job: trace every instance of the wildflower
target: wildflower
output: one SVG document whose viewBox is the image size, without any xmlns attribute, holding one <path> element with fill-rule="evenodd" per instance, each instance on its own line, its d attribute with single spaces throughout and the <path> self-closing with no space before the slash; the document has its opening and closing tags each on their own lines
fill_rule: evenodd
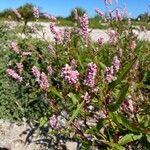
<svg viewBox="0 0 150 150">
<path fill-rule="evenodd" d="M 36 28 L 35 24 L 32 24 L 31 29 L 32 33 L 35 33 L 36 32 Z"/>
<path fill-rule="evenodd" d="M 55 50 L 53 46 L 49 44 L 48 47 L 49 52 L 54 55 L 56 50 Z"/>
<path fill-rule="evenodd" d="M 50 26 L 50 30 L 54 35 L 58 32 L 55 30 L 54 23 L 51 23 Z"/>
<path fill-rule="evenodd" d="M 103 17 L 104 15 L 104 13 L 98 9 L 95 9 L 95 11 L 99 16 Z"/>
<path fill-rule="evenodd" d="M 20 18 L 21 20 L 21 15 L 18 11 L 17 9 L 13 9 L 13 11 L 19 20 Z"/>
<path fill-rule="evenodd" d="M 46 13 L 45 15 L 44 13 L 45 18 L 49 19 L 51 21 L 56 21 L 56 17 L 50 15 Z"/>
<path fill-rule="evenodd" d="M 104 43 L 104 38 L 103 37 L 99 37 L 98 40 L 98 44 L 101 45 Z"/>
<path fill-rule="evenodd" d="M 7 69 L 6 71 L 8 75 L 15 79 L 16 80 L 20 81 L 21 82 L 22 81 L 22 77 L 17 74 L 13 69 Z"/>
<path fill-rule="evenodd" d="M 53 71 L 51 66 L 49 65 L 47 69 L 48 70 L 48 74 L 51 75 L 52 75 Z"/>
<path fill-rule="evenodd" d="M 88 92 L 86 92 L 80 97 L 87 103 L 91 102 L 90 101 L 90 97 L 91 98 Z"/>
<path fill-rule="evenodd" d="M 57 120 L 56 115 L 52 115 L 54 116 L 51 116 L 49 122 L 52 128 L 55 128 L 57 123 Z"/>
<path fill-rule="evenodd" d="M 112 44 L 116 43 L 117 41 L 117 37 L 118 37 L 116 32 L 113 30 L 109 29 L 108 31 L 109 39 L 109 43 Z"/>
<path fill-rule="evenodd" d="M 88 17 L 85 13 L 83 16 L 79 18 L 80 22 L 80 32 L 82 37 L 85 41 L 87 43 L 89 33 L 88 30 L 89 24 Z"/>
<path fill-rule="evenodd" d="M 85 84 L 90 87 L 93 87 L 94 85 L 94 81 L 97 71 L 97 65 L 92 62 L 88 64 L 88 68 L 87 71 L 85 79 L 86 77 L 85 81 Z"/>
<path fill-rule="evenodd" d="M 112 4 L 112 0 L 105 0 L 105 5 L 111 5 Z"/>
<path fill-rule="evenodd" d="M 71 69 L 73 68 L 67 64 L 66 64 L 64 68 L 62 68 L 61 72 L 61 76 L 70 84 L 76 84 L 78 81 L 79 72 L 75 70 Z"/>
<path fill-rule="evenodd" d="M 47 91 L 49 87 L 49 85 L 47 77 L 45 73 L 43 72 L 42 71 L 40 78 L 39 83 L 42 90 Z"/>
<path fill-rule="evenodd" d="M 12 43 L 11 41 L 11 48 L 18 54 L 19 54 L 19 50 L 17 46 L 17 43 L 13 41 Z"/>
<path fill-rule="evenodd" d="M 39 9 L 37 7 L 33 7 L 33 14 L 36 19 L 40 18 L 39 17 Z"/>
<path fill-rule="evenodd" d="M 118 57 L 119 56 L 115 56 L 113 59 L 112 65 L 115 72 L 119 72 L 118 71 L 120 67 L 120 61 Z"/>
<path fill-rule="evenodd" d="M 130 47 L 133 51 L 136 47 L 136 42 L 134 41 L 132 41 L 130 45 Z"/>
<path fill-rule="evenodd" d="M 72 59 L 70 63 L 70 64 L 74 69 L 77 65 L 77 61 L 74 59 Z"/>
<path fill-rule="evenodd" d="M 23 69 L 23 64 L 21 63 L 16 63 L 17 67 L 18 68 L 21 73 Z"/>
<path fill-rule="evenodd" d="M 36 66 L 33 66 L 32 68 L 32 72 L 34 76 L 36 79 L 36 81 L 39 81 L 40 79 L 40 72 Z"/>
<path fill-rule="evenodd" d="M 114 75 L 114 70 L 113 66 L 109 67 L 106 67 L 106 80 L 108 83 L 112 83 L 111 82 L 116 80 L 117 79 Z"/>
<path fill-rule="evenodd" d="M 66 43 L 70 42 L 70 35 L 71 33 L 69 29 L 65 29 L 64 38 L 64 39 Z"/>
<path fill-rule="evenodd" d="M 106 80 L 108 83 L 112 83 L 111 82 L 116 80 L 117 78 L 113 75 L 118 72 L 120 68 L 120 59 L 119 61 L 118 56 L 115 56 L 113 59 L 112 63 L 110 67 L 106 67 Z"/>
</svg>

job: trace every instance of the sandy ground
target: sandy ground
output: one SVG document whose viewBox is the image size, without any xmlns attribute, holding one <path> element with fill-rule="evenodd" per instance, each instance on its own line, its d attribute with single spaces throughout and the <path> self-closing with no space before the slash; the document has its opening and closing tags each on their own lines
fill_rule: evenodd
<svg viewBox="0 0 150 150">
<path fill-rule="evenodd" d="M 105 42 L 107 42 L 109 38 L 108 33 L 107 35 L 107 30 L 93 29 L 88 30 L 90 31 L 90 36 L 93 41 L 97 41 L 99 37 L 103 37 Z M 53 38 L 53 34 L 50 32 L 49 23 L 39 22 L 41 23 L 37 23 L 43 26 L 43 31 L 45 31 L 45 38 L 48 40 L 52 41 L 54 40 Z M 134 30 L 134 33 L 137 34 L 139 39 L 143 40 L 150 41 L 150 31 L 144 32 L 145 31 L 139 32 L 136 30 Z M 61 29 L 63 32 L 65 28 L 72 28 L 70 27 L 56 27 L 56 31 L 57 30 Z M 33 23 L 31 22 L 29 22 L 28 24 L 30 27 Z M 42 35 L 42 32 L 38 32 L 39 35 Z M 40 38 L 42 37 L 38 36 L 36 36 Z"/>
</svg>

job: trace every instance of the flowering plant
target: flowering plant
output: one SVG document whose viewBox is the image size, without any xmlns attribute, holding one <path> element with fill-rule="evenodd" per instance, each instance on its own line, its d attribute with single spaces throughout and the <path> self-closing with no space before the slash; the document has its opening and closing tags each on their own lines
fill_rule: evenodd
<svg viewBox="0 0 150 150">
<path fill-rule="evenodd" d="M 110 147 L 116 149 L 121 149 L 128 148 L 131 143 L 146 137 L 149 142 L 150 138 L 150 134 L 148 108 L 150 104 L 148 100 L 148 93 L 143 78 L 140 74 L 140 68 L 144 63 L 141 57 L 142 45 L 133 31 L 132 23 L 128 18 L 125 9 L 121 10 L 118 8 L 114 11 L 110 11 L 105 18 L 104 13 L 96 9 L 96 12 L 107 20 L 111 28 L 108 31 L 109 40 L 106 43 L 101 36 L 96 43 L 91 41 L 88 25 L 88 16 L 85 14 L 78 18 L 80 24 L 78 28 L 76 27 L 63 31 L 55 27 L 55 17 L 47 17 L 50 21 L 50 31 L 54 36 L 54 42 L 47 41 L 43 33 L 41 36 L 40 47 L 34 47 L 31 38 L 25 40 L 25 46 L 28 51 L 24 51 L 19 43 L 12 41 L 10 45 L 11 51 L 16 56 L 18 61 L 14 64 L 9 65 L 6 73 L 20 84 L 20 86 L 31 87 L 35 90 L 38 95 L 42 96 L 47 106 L 47 111 L 39 123 L 39 128 L 42 128 L 47 122 L 51 128 L 50 132 L 64 134 L 69 138 L 75 138 L 82 142 L 83 146 L 96 145 Z M 38 9 L 34 7 L 33 11 L 36 21 L 38 21 L 39 14 Z M 107 7 L 112 4 L 112 1 L 105 1 Z M 34 29 L 34 34 L 40 34 L 35 27 Z"/>
</svg>

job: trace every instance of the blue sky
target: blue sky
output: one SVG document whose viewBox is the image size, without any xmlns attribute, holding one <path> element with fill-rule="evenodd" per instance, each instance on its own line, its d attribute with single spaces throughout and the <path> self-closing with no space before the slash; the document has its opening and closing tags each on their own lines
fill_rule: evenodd
<svg viewBox="0 0 150 150">
<path fill-rule="evenodd" d="M 0 0 L 0 11 L 7 8 L 16 8 L 28 2 L 28 3 L 32 3 L 35 5 L 40 7 L 42 11 L 43 12 L 47 12 L 50 14 L 57 16 L 65 16 L 69 15 L 70 11 L 77 6 L 86 9 L 89 16 L 94 16 L 95 14 L 94 9 L 97 8 L 101 9 L 102 11 L 106 11 L 105 5 L 103 0 Z M 141 13 L 148 12 L 148 5 L 150 4 L 150 0 L 118 0 L 119 2 L 119 6 L 123 6 L 123 4 L 126 4 L 128 12 L 130 12 L 132 17 L 135 17 Z M 116 0 L 112 0 L 114 1 Z"/>
</svg>

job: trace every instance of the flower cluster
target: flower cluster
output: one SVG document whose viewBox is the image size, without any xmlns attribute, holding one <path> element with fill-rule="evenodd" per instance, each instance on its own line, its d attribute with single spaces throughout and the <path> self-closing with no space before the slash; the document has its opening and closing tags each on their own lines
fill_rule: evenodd
<svg viewBox="0 0 150 150">
<path fill-rule="evenodd" d="M 71 31 L 69 29 L 65 29 L 64 35 L 64 39 L 66 43 L 70 42 Z"/>
<path fill-rule="evenodd" d="M 12 43 L 11 41 L 11 46 L 12 50 L 14 50 L 18 55 L 19 53 L 19 48 L 17 47 L 17 43 L 13 41 Z"/>
<path fill-rule="evenodd" d="M 85 79 L 85 84 L 90 87 L 93 87 L 95 82 L 94 80 L 97 72 L 97 65 L 94 63 L 92 62 L 88 64 L 88 67 Z"/>
<path fill-rule="evenodd" d="M 13 69 L 7 69 L 6 71 L 8 75 L 15 79 L 16 80 L 21 82 L 22 81 L 22 77 L 20 75 L 19 77 L 19 73 L 18 75 Z"/>
<path fill-rule="evenodd" d="M 80 32 L 82 37 L 85 41 L 86 42 L 87 42 L 89 33 L 88 29 L 89 25 L 88 17 L 85 13 L 83 16 L 79 18 L 80 22 L 80 28 L 81 28 Z"/>
<path fill-rule="evenodd" d="M 24 67 L 22 63 L 16 63 L 16 65 L 20 72 L 22 72 L 23 68 Z"/>
<path fill-rule="evenodd" d="M 86 92 L 80 97 L 87 103 L 91 102 L 90 101 L 90 97 L 91 98 L 88 92 Z"/>
<path fill-rule="evenodd" d="M 104 15 L 104 13 L 98 9 L 96 7 L 95 11 L 99 16 L 103 17 Z"/>
<path fill-rule="evenodd" d="M 51 21 L 56 21 L 56 17 L 53 16 L 46 13 L 44 14 L 45 18 L 49 19 Z"/>
<path fill-rule="evenodd" d="M 50 75 L 52 75 L 53 71 L 52 67 L 49 65 L 47 68 L 49 76 Z"/>
<path fill-rule="evenodd" d="M 99 37 L 98 40 L 98 44 L 101 45 L 104 43 L 104 38 L 103 37 Z"/>
<path fill-rule="evenodd" d="M 119 71 L 120 67 L 120 61 L 116 55 L 113 59 L 112 65 L 110 67 L 106 67 L 106 80 L 108 83 L 112 83 L 111 82 L 116 80 L 117 79 L 114 75 L 114 73 L 117 73 Z"/>
<path fill-rule="evenodd" d="M 63 34 L 61 29 L 58 31 L 56 31 L 54 24 L 55 23 L 51 23 L 50 26 L 50 31 L 54 34 L 54 38 L 57 44 L 58 42 L 59 44 L 62 43 L 63 39 L 62 41 Z"/>
<path fill-rule="evenodd" d="M 40 18 L 39 17 L 39 13 L 40 15 L 39 10 L 37 7 L 33 7 L 33 14 L 36 19 Z"/>
<path fill-rule="evenodd" d="M 39 84 L 42 90 L 47 91 L 49 87 L 49 85 L 47 77 L 45 73 L 43 71 L 40 76 Z"/>
<path fill-rule="evenodd" d="M 13 9 L 13 11 L 19 20 L 20 19 L 22 18 L 20 13 L 19 13 L 17 9 Z"/>
<path fill-rule="evenodd" d="M 69 66 L 67 63 L 63 69 L 62 67 L 61 73 L 61 77 L 62 77 L 70 84 L 76 84 L 78 81 L 79 72 L 77 70 L 73 70 L 72 66 Z"/>
<path fill-rule="evenodd" d="M 56 50 L 55 49 L 50 43 L 48 46 L 48 48 L 49 52 L 54 55 Z"/>
<path fill-rule="evenodd" d="M 132 41 L 130 45 L 131 50 L 134 50 L 136 47 L 136 42 L 134 41 Z"/>
<path fill-rule="evenodd" d="M 109 39 L 109 43 L 111 44 L 115 44 L 117 41 L 118 36 L 116 32 L 113 30 L 109 29 L 108 31 Z"/>
<path fill-rule="evenodd" d="M 44 72 L 40 73 L 40 72 L 36 66 L 33 66 L 32 68 L 32 72 L 34 76 L 36 79 L 36 80 L 39 84 L 41 89 L 45 91 L 47 91 L 49 87 L 49 85 L 47 77 L 45 73 Z"/>
<path fill-rule="evenodd" d="M 111 5 L 112 4 L 112 0 L 105 0 L 105 5 Z"/>
</svg>

